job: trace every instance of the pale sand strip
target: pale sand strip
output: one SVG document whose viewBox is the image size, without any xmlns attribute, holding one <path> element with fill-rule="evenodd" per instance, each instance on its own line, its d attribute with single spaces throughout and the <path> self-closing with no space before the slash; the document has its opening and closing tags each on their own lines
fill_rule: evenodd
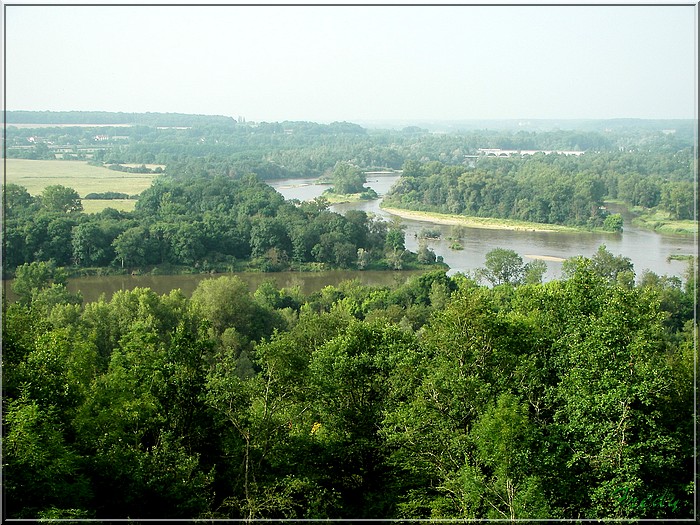
<svg viewBox="0 0 700 525">
<path fill-rule="evenodd" d="M 427 212 L 422 212 L 400 209 L 386 207 L 382 207 L 383 211 L 402 218 L 439 224 L 448 225 L 462 225 L 468 227 L 487 229 L 496 229 L 520 231 L 541 232 L 546 232 L 565 231 L 574 232 L 579 230 L 562 226 L 551 228 L 543 227 L 534 223 L 511 223 L 503 219 L 495 219 L 468 217 Z"/>
<path fill-rule="evenodd" d="M 547 261 L 558 262 L 562 262 L 566 260 L 566 259 L 558 257 L 545 255 L 537 255 L 527 254 L 523 256 L 526 258 Z"/>
</svg>

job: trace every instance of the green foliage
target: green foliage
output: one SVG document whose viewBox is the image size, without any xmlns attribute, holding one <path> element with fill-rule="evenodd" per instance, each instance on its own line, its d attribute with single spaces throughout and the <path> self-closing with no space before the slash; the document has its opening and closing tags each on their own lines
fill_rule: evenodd
<svg viewBox="0 0 700 525">
<path fill-rule="evenodd" d="M 49 295 L 58 296 L 52 303 L 61 302 L 61 298 L 67 301 L 77 300 L 77 297 L 71 295 L 66 292 L 65 288 L 67 281 L 67 272 L 62 268 L 57 268 L 53 261 L 46 262 L 33 262 L 19 266 L 16 270 L 15 279 L 12 285 L 12 289 L 19 297 L 20 302 L 28 304 L 36 300 L 48 300 Z"/>
<path fill-rule="evenodd" d="M 39 510 L 51 507 L 70 508 L 81 508 L 89 502 L 91 494 L 89 480 L 81 470 L 81 458 L 66 440 L 64 424 L 51 406 L 42 408 L 26 395 L 10 401 L 4 406 L 3 473 L 6 506 L 5 515 L 9 517 L 30 519 L 37 516 Z"/>
<path fill-rule="evenodd" d="M 25 216 L 36 210 L 36 199 L 31 196 L 25 188 L 16 184 L 11 183 L 3 185 L 3 207 L 5 214 L 5 218 L 11 218 L 19 216 Z"/>
<path fill-rule="evenodd" d="M 495 406 L 488 408 L 474 425 L 470 436 L 476 445 L 475 461 L 492 472 L 489 480 L 485 475 L 481 478 L 483 485 L 483 497 L 490 508 L 487 514 L 489 517 L 502 519 L 543 518 L 549 516 L 549 510 L 539 477 L 532 474 L 533 454 L 536 450 L 534 442 L 538 436 L 536 427 L 530 422 L 526 405 L 520 403 L 511 394 L 505 393 L 499 396 Z"/>
<path fill-rule="evenodd" d="M 544 265 L 518 263 L 520 285 L 480 286 L 468 277 L 433 270 L 386 288 L 371 288 L 352 280 L 304 297 L 299 290 L 279 290 L 268 280 L 252 294 L 240 279 L 205 279 L 189 300 L 179 291 L 160 296 L 148 289 L 116 292 L 112 299 L 86 304 L 28 302 L 5 305 L 3 320 L 4 484 L 9 517 L 31 519 L 346 519 L 353 518 L 398 519 L 674 519 L 692 516 L 693 365 L 697 349 L 695 341 L 693 267 L 685 281 L 644 273 L 638 285 L 620 277 L 628 266 L 602 249 L 592 257 L 568 260 L 566 280 L 539 283 Z M 35 268 L 40 287 L 52 275 Z"/>
<path fill-rule="evenodd" d="M 244 336 L 251 340 L 258 340 L 271 334 L 277 320 L 273 316 L 271 311 L 266 309 L 255 302 L 248 289 L 247 285 L 237 276 L 203 280 L 192 294 L 191 304 L 193 311 L 211 324 L 212 331 L 219 336 L 227 329 L 233 328 Z"/>
<path fill-rule="evenodd" d="M 481 132 L 437 135 L 414 129 L 368 132 L 352 124 L 260 123 L 254 127 L 223 118 L 89 113 L 89 118 L 119 118 L 132 124 L 129 143 L 96 153 L 98 162 L 168 163 L 167 174 L 141 195 L 134 213 L 80 214 L 80 199 L 72 189 L 53 185 L 37 198 L 12 183 L 6 187 L 5 269 L 15 270 L 19 303 L 3 306 L 3 480 L 6 516 L 31 520 L 76 519 L 450 519 L 688 519 L 693 514 L 693 377 L 696 354 L 696 263 L 693 259 L 684 280 L 644 273 L 636 285 L 632 262 L 601 247 L 595 255 L 565 261 L 565 280 L 540 283 L 547 266 L 504 249 L 489 253 L 482 275 L 493 287 L 481 287 L 471 278 L 432 271 L 387 288 L 369 288 L 353 280 L 304 297 L 299 290 L 279 290 L 267 281 L 252 294 L 240 280 L 229 278 L 203 280 L 190 300 L 178 291 L 162 296 L 142 288 L 84 305 L 66 290 L 64 266 L 141 268 L 169 263 L 202 272 L 242 263 L 266 271 L 313 263 L 319 267 L 400 268 L 437 259 L 423 242 L 416 255 L 407 252 L 400 220 L 387 224 L 362 212 L 332 213 L 322 197 L 311 203 L 289 203 L 260 180 L 297 174 L 319 175 L 335 167 L 343 182 L 359 182 L 365 168 L 380 165 L 405 171 L 388 200 L 405 207 L 619 229 L 621 222 L 601 208 L 605 196 L 681 218 L 692 217 L 692 138 L 667 137 L 646 129 L 605 134 L 562 131 L 543 133 Z M 569 149 L 591 149 L 579 158 L 545 154 L 524 159 L 481 159 L 465 167 L 465 156 L 483 147 Z M 7 137 L 10 155 L 53 156 L 46 143 L 19 150 L 32 131 L 9 127 Z M 76 127 L 45 131 L 78 143 L 94 132 Z M 165 121 L 193 129 L 155 131 L 149 125 Z M 81 115 L 53 115 L 74 122 Z"/>
<path fill-rule="evenodd" d="M 547 266 L 545 262 L 541 260 L 537 259 L 533 261 L 525 264 L 524 271 L 523 282 L 526 284 L 541 284 L 543 276 L 547 270 Z"/>
<path fill-rule="evenodd" d="M 623 153 L 597 152 L 589 151 L 575 158 L 555 154 L 502 158 L 480 157 L 474 166 L 466 167 L 436 162 L 418 162 L 409 159 L 404 163 L 403 176 L 384 199 L 386 205 L 406 209 L 472 216 L 510 219 L 602 229 L 621 233 L 623 224 L 619 214 L 609 214 L 603 205 L 603 198 L 622 200 L 629 205 L 667 211 L 675 220 L 692 219 L 694 214 L 692 182 L 686 178 L 692 171 L 693 156 L 690 150 L 668 151 L 648 149 Z"/>
<path fill-rule="evenodd" d="M 501 284 L 518 284 L 522 281 L 525 269 L 522 259 L 514 250 L 499 248 L 495 248 L 486 254 L 485 268 L 480 269 L 480 275 L 495 286 Z"/>
<path fill-rule="evenodd" d="M 36 215 L 17 215 L 8 223 L 7 252 L 11 255 L 2 262 L 10 270 L 24 263 L 53 260 L 57 265 L 83 267 L 119 267 L 136 271 L 158 265 L 166 265 L 198 272 L 229 271 L 233 265 L 278 272 L 305 263 L 318 263 L 331 268 L 355 268 L 361 265 L 388 266 L 383 258 L 387 235 L 387 225 L 380 219 L 370 218 L 363 211 L 351 211 L 344 216 L 330 211 L 323 202 L 297 204 L 284 201 L 281 195 L 252 175 L 236 180 L 226 177 L 211 177 L 205 172 L 200 177 L 172 180 L 159 179 L 140 196 L 133 215 L 109 211 L 87 215 L 43 211 Z M 391 251 L 403 251 L 403 232 L 392 226 L 390 237 Z M 358 259 L 357 254 L 361 248 L 368 256 Z"/>
<path fill-rule="evenodd" d="M 63 213 L 74 213 L 81 212 L 83 208 L 78 194 L 74 189 L 59 185 L 50 185 L 45 188 L 41 195 L 41 206 L 50 212 Z"/>
<path fill-rule="evenodd" d="M 609 231 L 619 233 L 623 232 L 623 217 L 619 214 L 611 214 L 604 219 L 602 228 Z"/>
<path fill-rule="evenodd" d="M 331 175 L 331 179 L 333 183 L 334 192 L 338 194 L 348 194 L 361 193 L 367 189 L 363 187 L 366 182 L 366 178 L 363 172 L 356 167 L 344 162 L 340 162 L 335 167 Z"/>
</svg>

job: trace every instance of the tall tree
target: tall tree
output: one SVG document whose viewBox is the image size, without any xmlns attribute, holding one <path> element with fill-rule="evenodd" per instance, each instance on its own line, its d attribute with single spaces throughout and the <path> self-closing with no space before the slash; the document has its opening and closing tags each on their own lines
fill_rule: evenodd
<svg viewBox="0 0 700 525">
<path fill-rule="evenodd" d="M 50 185 L 45 188 L 41 195 L 41 203 L 44 208 L 51 212 L 66 213 L 74 213 L 81 212 L 83 209 L 81 200 L 78 194 L 74 189 L 60 185 Z"/>
</svg>

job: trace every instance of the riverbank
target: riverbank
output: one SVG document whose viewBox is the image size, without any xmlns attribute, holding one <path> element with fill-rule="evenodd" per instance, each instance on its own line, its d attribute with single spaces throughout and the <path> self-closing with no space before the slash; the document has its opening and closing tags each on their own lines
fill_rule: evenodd
<svg viewBox="0 0 700 525">
<path fill-rule="evenodd" d="M 605 200 L 606 207 L 612 208 L 616 208 L 624 213 L 626 221 L 630 221 L 634 226 L 647 230 L 663 234 L 668 234 L 688 236 L 696 235 L 698 232 L 698 222 L 691 220 L 680 220 L 672 219 L 669 212 L 657 209 L 649 209 L 638 206 L 632 207 L 620 200 L 617 199 Z"/>
<path fill-rule="evenodd" d="M 506 219 L 473 217 L 432 212 L 415 211 L 381 206 L 381 209 L 388 213 L 405 219 L 428 222 L 436 224 L 449 225 L 459 225 L 472 228 L 493 229 L 504 230 L 538 232 L 567 232 L 571 233 L 590 232 L 590 230 L 560 225 L 538 223 Z"/>
<path fill-rule="evenodd" d="M 669 218 L 667 213 L 659 211 L 640 215 L 633 218 L 632 222 L 635 226 L 665 234 L 688 235 L 696 235 L 698 232 L 698 226 L 697 222 L 689 220 L 674 220 Z"/>
<path fill-rule="evenodd" d="M 67 288 L 70 293 L 80 293 L 83 299 L 83 304 L 98 301 L 104 293 L 106 300 L 110 300 L 114 293 L 139 288 L 149 288 L 159 295 L 168 294 L 174 290 L 180 290 L 186 297 L 190 297 L 199 284 L 205 280 L 228 276 L 237 276 L 247 284 L 249 291 L 253 292 L 263 283 L 272 282 L 277 289 L 298 287 L 301 294 L 308 295 L 320 291 L 327 286 L 337 286 L 344 282 L 356 281 L 365 286 L 390 287 L 403 284 L 412 278 L 423 274 L 427 270 L 367 270 L 363 271 L 337 269 L 314 272 L 285 271 L 281 272 L 230 272 L 214 274 L 155 275 L 151 274 L 94 276 L 74 277 L 68 279 Z M 11 303 L 19 298 L 12 289 L 12 280 L 3 280 L 4 298 Z"/>
</svg>

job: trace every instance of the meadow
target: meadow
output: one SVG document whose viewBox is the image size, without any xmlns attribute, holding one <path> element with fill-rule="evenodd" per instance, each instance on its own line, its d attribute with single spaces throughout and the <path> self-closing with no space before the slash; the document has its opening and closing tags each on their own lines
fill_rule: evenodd
<svg viewBox="0 0 700 525">
<path fill-rule="evenodd" d="M 125 193 L 132 195 L 139 194 L 150 186 L 157 174 L 126 173 L 90 165 L 82 161 L 42 160 L 5 159 L 6 177 L 5 182 L 17 184 L 26 188 L 29 193 L 34 196 L 39 195 L 46 186 L 58 184 L 76 189 L 81 198 L 90 193 L 101 193 L 109 191 Z M 131 210 L 135 204 L 134 200 L 124 201 L 102 200 L 82 200 L 86 212 L 91 213 L 97 212 L 107 207 L 111 207 L 123 210 Z"/>
</svg>

